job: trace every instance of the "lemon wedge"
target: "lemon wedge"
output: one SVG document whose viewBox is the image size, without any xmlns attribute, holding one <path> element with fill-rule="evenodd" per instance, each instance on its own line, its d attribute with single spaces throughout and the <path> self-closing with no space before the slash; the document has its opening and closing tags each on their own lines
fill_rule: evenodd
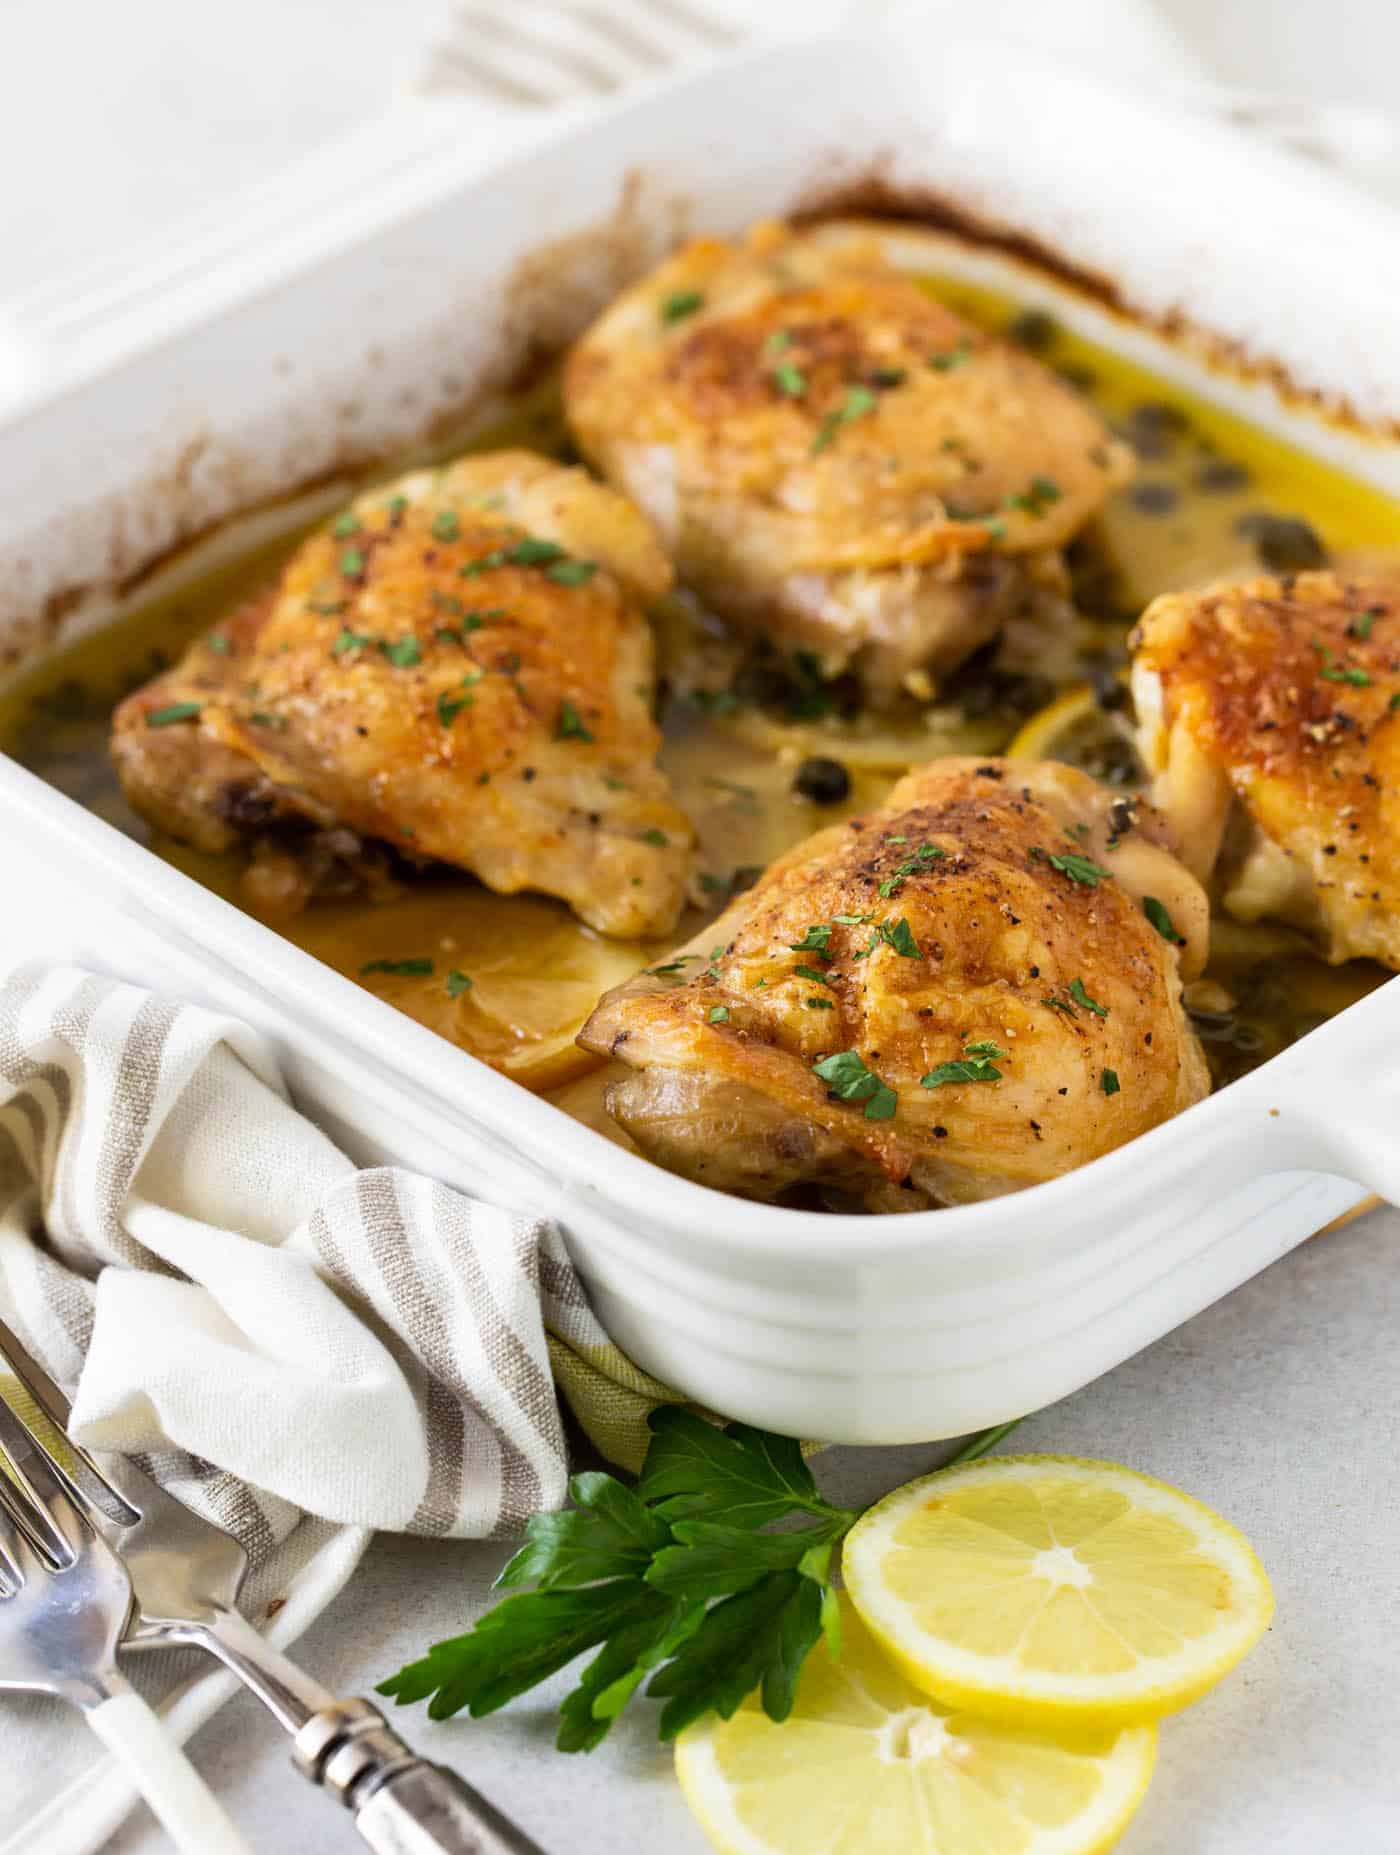
<svg viewBox="0 0 1400 1855">
<path fill-rule="evenodd" d="M 865 1622 L 912 1683 L 945 1701 L 1001 1719 L 1052 1727 L 1119 1726 L 1178 1710 L 1213 1687 L 1255 1643 L 1270 1621 L 1274 1601 L 1267 1577 L 1244 1535 L 1206 1506 L 1157 1480 L 1111 1463 L 1048 1455 L 995 1458 L 925 1477 L 896 1491 L 861 1517 L 844 1544 L 846 1585 Z"/>
<path fill-rule="evenodd" d="M 1146 1791 L 1155 1759 L 1155 1729 L 1143 1727 L 1053 1737 L 944 1709 L 913 1688 L 887 1660 L 843 1597 L 841 1655 L 834 1661 L 822 1643 L 809 1654 L 788 1721 L 775 1725 L 752 1697 L 726 1722 L 712 1715 L 688 1727 L 676 1744 L 676 1768 L 684 1795 L 706 1836 L 721 1855 L 1093 1855 L 1114 1843 Z"/>
<path fill-rule="evenodd" d="M 1008 758 L 1061 761 L 1116 784 L 1145 784 L 1147 776 L 1136 753 L 1130 714 L 1105 710 L 1091 686 L 1085 683 L 1068 689 L 1025 722 L 1005 750 Z"/>
</svg>

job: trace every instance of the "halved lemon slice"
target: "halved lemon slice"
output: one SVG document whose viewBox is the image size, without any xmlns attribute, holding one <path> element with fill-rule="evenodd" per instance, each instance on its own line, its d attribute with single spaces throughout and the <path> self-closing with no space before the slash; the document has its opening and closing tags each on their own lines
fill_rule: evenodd
<svg viewBox="0 0 1400 1855">
<path fill-rule="evenodd" d="M 289 931 L 299 944 L 501 1072 L 535 1091 L 554 1088 L 594 1067 L 600 1059 L 578 1048 L 575 1037 L 602 994 L 632 976 L 654 953 L 647 944 L 609 940 L 583 925 L 561 904 L 540 896 L 497 896 L 461 878 L 427 881 L 369 909 L 362 904 L 320 904 L 295 919 Z"/>
<path fill-rule="evenodd" d="M 1135 749 L 1130 711 L 1106 709 L 1089 683 L 1069 688 L 1024 723 L 1005 750 L 1009 758 L 1038 760 L 1049 759 L 1067 763 L 1115 785 L 1145 784 L 1147 776 Z"/>
<path fill-rule="evenodd" d="M 1156 1730 L 1144 1727 L 1052 1737 L 946 1710 L 909 1685 L 886 1659 L 844 1598 L 839 1662 L 820 1643 L 807 1659 L 789 1720 L 775 1725 L 752 1698 L 727 1722 L 710 1715 L 686 1729 L 676 1744 L 676 1768 L 685 1797 L 711 1844 L 724 1855 L 1093 1855 L 1114 1843 L 1147 1790 L 1155 1755 Z"/>
<path fill-rule="evenodd" d="M 1109 1726 L 1152 1719 L 1185 1706 L 1216 1684 L 1247 1652 L 1270 1622 L 1274 1600 L 1267 1577 L 1244 1535 L 1208 1507 L 1159 1481 L 1111 1463 L 1051 1455 L 984 1460 L 920 1479 L 893 1493 L 862 1517 L 844 1543 L 846 1585 L 864 1620 L 911 1681 L 940 1699 L 1020 1724 Z"/>
</svg>

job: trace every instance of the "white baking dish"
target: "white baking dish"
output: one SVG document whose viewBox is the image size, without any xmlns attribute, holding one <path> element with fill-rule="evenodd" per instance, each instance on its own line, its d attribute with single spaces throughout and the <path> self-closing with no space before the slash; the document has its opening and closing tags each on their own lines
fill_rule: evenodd
<svg viewBox="0 0 1400 1855">
<path fill-rule="evenodd" d="M 522 355 L 570 337 L 615 288 L 688 225 L 728 230 L 862 175 L 999 223 L 1113 285 L 1138 322 L 1022 263 L 1015 287 L 1075 325 L 1400 491 L 1400 351 L 1390 329 L 1400 290 L 1400 220 L 1306 165 L 994 47 L 950 42 L 934 62 L 921 35 L 776 48 L 654 92 L 483 179 L 449 151 L 403 164 L 388 177 L 346 174 L 336 202 L 303 202 L 311 260 L 295 264 L 280 229 L 231 224 L 224 247 L 182 254 L 182 274 L 106 304 L 106 343 L 78 305 L 40 401 L 0 433 L 0 636 L 19 657 L 98 615 L 99 593 L 213 521 L 402 443 L 505 382 Z M 877 1219 L 812 1214 L 740 1202 L 671 1176 L 611 1146 L 237 912 L 7 761 L 0 782 L 7 821 L 0 945 L 7 957 L 64 955 L 227 1008 L 277 1039 L 302 1102 L 357 1155 L 392 1159 L 560 1217 L 602 1319 L 636 1361 L 712 1407 L 783 1430 L 881 1444 L 952 1435 L 1047 1404 L 1102 1372 L 1265 1266 L 1372 1187 L 1400 1198 L 1389 1105 L 1400 1076 L 1400 988 L 1393 982 L 1267 1066 L 1126 1149 L 1023 1195 L 956 1210 Z M 1004 282 L 1008 257 L 966 249 L 956 262 Z M 1323 420 L 1318 404 L 1345 400 L 1372 435 Z M 1210 373 L 1209 349 L 1258 362 L 1255 373 Z M 1154 317 L 1177 328 L 1172 342 L 1147 330 Z"/>
</svg>

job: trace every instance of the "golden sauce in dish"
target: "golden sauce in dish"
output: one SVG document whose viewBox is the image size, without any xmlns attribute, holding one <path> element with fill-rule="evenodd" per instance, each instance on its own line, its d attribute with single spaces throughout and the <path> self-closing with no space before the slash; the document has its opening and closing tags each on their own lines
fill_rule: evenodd
<svg viewBox="0 0 1400 1855">
<path fill-rule="evenodd" d="M 1018 339 L 1080 386 L 1139 453 L 1139 474 L 1070 550 L 1077 610 L 1056 635 L 1037 635 L 995 658 L 987 651 L 955 674 L 934 701 L 889 718 L 847 712 L 840 689 L 745 655 L 676 598 L 659 618 L 666 772 L 701 841 L 695 901 L 669 945 L 688 937 L 778 854 L 816 829 L 878 803 L 903 768 L 942 753 L 1000 753 L 1018 737 L 1128 784 L 1136 772 L 1122 714 L 1127 629 L 1151 597 L 1225 575 L 1320 565 L 1400 563 L 1400 503 L 988 291 L 929 277 L 925 285 L 970 320 Z M 572 1040 L 600 994 L 661 954 L 662 945 L 608 941 L 544 896 L 499 897 L 464 875 L 437 871 L 411 880 L 395 899 L 318 902 L 281 929 L 293 942 L 614 1139 L 624 1140 L 601 1107 L 602 1070 Z M 106 753 L 111 712 L 118 701 L 271 580 L 307 531 L 303 526 L 176 591 L 151 598 L 0 692 L 0 749 L 237 905 L 242 859 L 199 854 L 156 833 L 125 804 Z M 1265 1059 L 1388 976 L 1368 963 L 1326 967 L 1287 929 L 1218 923 L 1209 974 L 1187 994 L 1218 1085 Z M 556 451 L 566 446 L 554 391 L 547 385 L 508 424 L 477 439 L 474 449 L 521 443 Z M 816 762 L 839 762 L 850 789 L 831 800 L 832 772 Z M 405 962 L 431 972 L 364 971 Z"/>
</svg>

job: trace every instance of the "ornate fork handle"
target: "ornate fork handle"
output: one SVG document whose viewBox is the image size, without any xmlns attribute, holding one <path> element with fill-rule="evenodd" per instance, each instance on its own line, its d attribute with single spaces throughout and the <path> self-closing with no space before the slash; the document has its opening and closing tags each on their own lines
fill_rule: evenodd
<svg viewBox="0 0 1400 1855">
<path fill-rule="evenodd" d="M 185 1642 L 211 1652 L 253 1692 L 294 1738 L 294 1764 L 307 1778 L 336 1796 L 353 1814 L 357 1830 L 376 1855 L 545 1855 L 537 1843 L 507 1821 L 490 1803 L 453 1772 L 416 1755 L 387 1724 L 378 1709 L 364 1699 L 339 1700 L 270 1644 L 236 1610 L 216 1605 L 202 1622 L 160 1625 L 160 1640 Z"/>
</svg>

